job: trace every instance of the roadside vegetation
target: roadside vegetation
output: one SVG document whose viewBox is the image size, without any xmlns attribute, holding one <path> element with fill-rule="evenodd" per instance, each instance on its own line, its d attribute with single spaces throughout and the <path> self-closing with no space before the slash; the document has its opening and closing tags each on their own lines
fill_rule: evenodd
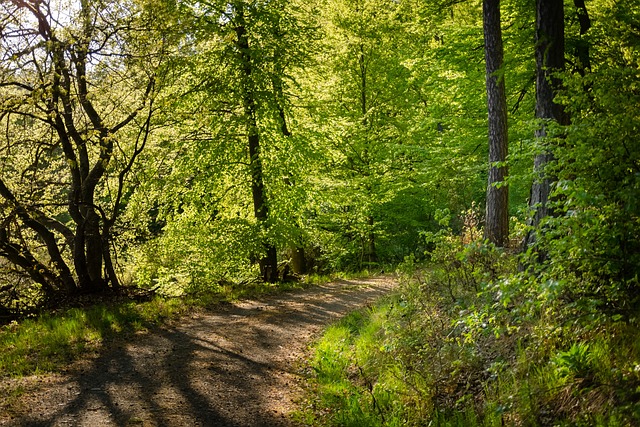
<svg viewBox="0 0 640 427">
<path fill-rule="evenodd" d="M 309 426 L 497 426 L 510 425 L 543 426 L 631 426 L 640 424 L 640 334 L 637 302 L 632 295 L 616 303 L 604 288 L 592 289 L 586 277 L 578 278 L 570 274 L 550 276 L 548 270 L 538 265 L 519 273 L 517 267 L 524 260 L 506 250 L 499 250 L 480 239 L 469 240 L 449 232 L 429 237 L 433 249 L 430 262 L 419 265 L 410 257 L 397 269 L 402 285 L 397 293 L 373 306 L 355 313 L 331 326 L 313 346 L 309 362 L 310 385 L 305 410 L 299 416 Z M 622 282 L 609 282 L 610 288 L 624 289 Z"/>
<path fill-rule="evenodd" d="M 321 425 L 640 425 L 640 202 L 640 0 L 469 0 L 269 0 L 180 1 L 168 0 L 90 1 L 10 0 L 0 2 L 0 325 L 0 379 L 59 370 L 70 361 L 124 334 L 149 328 L 219 302 L 303 285 L 287 278 L 344 271 L 398 271 L 404 286 L 398 295 L 333 327 L 318 344 L 312 363 L 318 393 L 303 419 Z"/>
</svg>

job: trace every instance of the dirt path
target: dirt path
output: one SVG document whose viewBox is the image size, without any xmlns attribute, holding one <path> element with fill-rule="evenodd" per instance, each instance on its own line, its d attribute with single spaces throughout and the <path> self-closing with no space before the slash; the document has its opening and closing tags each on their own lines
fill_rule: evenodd
<svg viewBox="0 0 640 427">
<path fill-rule="evenodd" d="M 292 426 L 288 416 L 295 408 L 294 402 L 299 395 L 302 378 L 296 367 L 308 344 L 327 323 L 351 310 L 369 303 L 394 287 L 392 279 L 381 277 L 364 280 L 345 280 L 305 290 L 230 305 L 183 319 L 174 326 L 156 329 L 110 348 L 90 359 L 72 364 L 67 373 L 21 380 L 27 392 L 21 399 L 22 407 L 18 414 L 0 414 L 0 426 L 230 426 Z"/>
</svg>

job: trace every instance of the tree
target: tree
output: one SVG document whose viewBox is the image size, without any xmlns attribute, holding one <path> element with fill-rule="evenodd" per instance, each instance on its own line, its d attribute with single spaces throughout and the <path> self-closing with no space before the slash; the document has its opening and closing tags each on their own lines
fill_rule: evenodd
<svg viewBox="0 0 640 427">
<path fill-rule="evenodd" d="M 332 268 L 356 269 L 388 259 L 390 254 L 400 259 L 413 251 L 397 242 L 405 238 L 408 247 L 419 244 L 418 229 L 426 220 L 426 194 L 422 173 L 426 152 L 409 134 L 410 122 L 422 105 L 409 84 L 410 71 L 404 62 L 419 45 L 406 31 L 414 10 L 409 2 L 336 0 L 321 2 L 319 19 L 323 34 L 322 46 L 317 53 L 317 66 L 305 73 L 300 82 L 306 91 L 304 95 L 309 101 L 310 108 L 296 110 L 297 117 L 313 130 L 309 135 L 318 151 L 311 178 L 316 196 L 310 207 L 309 221 L 316 230 L 316 243 Z"/>
<path fill-rule="evenodd" d="M 503 65 L 503 50 L 500 14 L 500 0 L 484 0 L 483 5 L 486 75 L 487 98 L 489 125 L 489 173 L 487 190 L 485 236 L 490 241 L 498 246 L 504 246 L 508 239 L 509 228 L 508 219 L 508 187 L 505 181 L 508 173 L 506 162 L 508 150 L 508 133 L 506 95 Z"/>
<path fill-rule="evenodd" d="M 574 0 L 574 4 L 578 18 L 579 26 L 579 32 L 580 38 L 577 42 L 575 49 L 575 54 L 577 61 L 575 69 L 583 78 L 587 70 L 591 70 L 590 48 L 589 41 L 585 39 L 585 36 L 591 27 L 591 22 L 585 0 Z"/>
<path fill-rule="evenodd" d="M 550 142 L 553 136 L 553 124 L 563 125 L 567 124 L 568 118 L 561 104 L 555 102 L 555 97 L 561 87 L 560 72 L 564 70 L 564 55 L 565 51 L 564 34 L 564 7 L 563 2 L 552 0 L 536 0 L 536 47 L 535 51 L 536 61 L 536 117 L 540 122 L 535 136 L 541 147 L 541 152 L 536 155 L 534 161 L 534 170 L 535 176 L 531 191 L 529 206 L 532 213 L 529 224 L 534 229 L 540 225 L 542 219 L 549 214 L 548 204 L 551 191 L 551 178 L 545 174 L 545 167 L 554 159 Z M 535 231 L 530 231 L 525 240 L 525 245 L 530 247 L 535 241 Z"/>
<path fill-rule="evenodd" d="M 253 58 L 255 54 L 251 49 L 247 35 L 247 28 L 245 20 L 245 10 L 246 6 L 243 1 L 233 4 L 233 15 L 231 19 L 236 35 L 235 43 L 239 60 L 242 70 L 240 77 L 240 84 L 247 138 L 251 179 L 251 189 L 253 201 L 254 214 L 260 228 L 264 229 L 269 221 L 269 208 L 265 191 L 260 143 L 260 134 L 257 121 L 257 108 L 256 89 L 253 84 L 253 75 L 254 71 Z M 259 264 L 262 277 L 265 282 L 274 282 L 278 280 L 277 263 L 277 251 L 274 243 L 266 240 L 263 242 L 265 253 L 260 259 Z M 284 120 L 282 126 L 286 126 Z"/>
<path fill-rule="evenodd" d="M 0 75 L 0 118 L 5 129 L 2 139 L 0 254 L 38 283 L 49 299 L 60 293 L 91 292 L 120 287 L 112 255 L 113 229 L 123 209 L 126 179 L 145 144 L 151 120 L 153 98 L 156 92 L 154 70 L 158 64 L 158 56 L 149 51 L 135 51 L 134 31 L 142 31 L 149 19 L 135 4 L 82 1 L 70 8 L 55 9 L 55 3 L 26 0 L 13 0 L 1 4 L 3 66 Z"/>
<path fill-rule="evenodd" d="M 265 3 L 246 1 L 231 2 L 187 3 L 182 20 L 192 23 L 186 28 L 182 54 L 171 67 L 176 80 L 168 91 L 170 125 L 157 134 L 154 156 L 148 158 L 146 174 L 150 176 L 136 194 L 136 211 L 145 216 L 147 199 L 157 205 L 148 222 L 159 220 L 164 223 L 162 230 L 151 237 L 140 251 L 143 281 L 169 282 L 187 286 L 213 286 L 217 283 L 240 282 L 254 279 L 257 266 L 264 281 L 274 281 L 278 278 L 277 253 L 284 248 L 303 244 L 305 232 L 299 213 L 304 211 L 305 183 L 300 171 L 307 167 L 305 148 L 308 143 L 298 130 L 291 111 L 292 74 L 304 60 L 309 43 L 313 40 L 312 29 L 300 19 L 305 16 L 296 2 L 280 1 Z"/>
<path fill-rule="evenodd" d="M 563 75 L 563 87 L 557 98 L 570 114 L 571 124 L 566 126 L 561 143 L 554 147 L 555 160 L 551 172 L 557 179 L 552 199 L 554 217 L 546 221 L 544 234 L 540 236 L 540 243 L 548 258 L 553 261 L 544 267 L 546 275 L 565 285 L 566 301 L 572 301 L 572 306 L 589 311 L 596 310 L 612 315 L 629 316 L 640 304 L 638 281 L 640 261 L 640 197 L 640 141 L 636 136 L 640 121 L 640 92 L 637 88 L 640 57 L 637 34 L 638 22 L 634 7 L 627 3 L 612 5 L 592 4 L 589 21 L 579 20 L 580 33 L 589 32 L 589 67 L 568 69 Z M 578 49 L 572 50 L 579 66 L 585 59 Z M 586 11 L 578 8 L 579 16 L 586 17 Z M 583 300 L 589 304 L 574 303 Z"/>
</svg>

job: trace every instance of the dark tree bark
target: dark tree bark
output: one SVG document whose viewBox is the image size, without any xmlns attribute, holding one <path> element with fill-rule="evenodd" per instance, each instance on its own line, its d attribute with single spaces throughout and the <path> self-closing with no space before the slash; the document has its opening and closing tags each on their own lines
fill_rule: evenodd
<svg viewBox="0 0 640 427">
<path fill-rule="evenodd" d="M 366 127 L 369 122 L 367 118 L 369 107 L 367 93 L 368 78 L 367 59 L 365 55 L 365 49 L 361 43 L 358 60 L 360 84 L 360 112 L 362 116 L 362 122 Z M 378 261 L 378 257 L 376 248 L 375 219 L 372 215 L 367 215 L 368 232 L 363 247 L 363 253 L 368 263 L 374 263 Z M 369 156 L 368 147 L 365 147 L 362 156 L 363 165 L 368 168 L 370 163 Z M 367 188 L 367 191 L 371 192 L 371 188 Z"/>
<path fill-rule="evenodd" d="M 239 54 L 239 58 L 242 65 L 243 80 L 241 84 L 242 88 L 243 106 L 246 123 L 251 177 L 251 186 L 254 210 L 254 215 L 260 227 L 266 228 L 269 218 L 269 212 L 264 185 L 262 162 L 260 151 L 260 136 L 258 128 L 256 115 L 257 111 L 256 95 L 252 86 L 252 61 L 250 47 L 246 29 L 243 5 L 239 5 L 236 11 L 236 43 Z M 262 278 L 265 282 L 272 283 L 278 281 L 277 260 L 277 253 L 275 245 L 267 241 L 263 242 L 265 255 L 260 258 L 259 263 Z"/>
<path fill-rule="evenodd" d="M 68 181 L 59 185 L 55 192 L 66 195 L 66 206 L 70 219 L 64 224 L 43 212 L 29 194 L 16 196 L 8 182 L 0 181 L 0 195 L 5 204 L 11 205 L 14 213 L 0 224 L 0 255 L 21 268 L 48 293 L 96 292 L 118 287 L 118 282 L 111 258 L 111 229 L 117 218 L 125 178 L 142 147 L 138 145 L 127 161 L 129 165 L 120 172 L 117 190 L 117 200 L 113 207 L 99 201 L 98 190 L 105 177 L 112 159 L 118 131 L 131 123 L 145 106 L 150 97 L 154 83 L 151 77 L 139 107 L 108 125 L 108 117 L 113 111 L 101 110 L 102 102 L 92 100 L 92 77 L 88 73 L 90 49 L 108 49 L 100 37 L 116 38 L 121 29 L 116 22 L 97 22 L 99 14 L 87 0 L 81 0 L 77 22 L 78 26 L 64 31 L 53 31 L 50 23 L 53 19 L 47 2 L 14 0 L 3 5 L 11 18 L 20 16 L 9 11 L 9 5 L 31 16 L 30 20 L 15 20 L 11 24 L 24 29 L 7 37 L 2 47 L 11 51 L 11 62 L 5 65 L 20 68 L 24 63 L 31 72 L 16 73 L 15 79 L 24 79 L 26 83 L 18 81 L 2 81 L 2 87 L 15 86 L 30 93 L 30 98 L 16 97 L 10 102 L 3 104 L 2 118 L 14 114 L 29 117 L 38 123 L 37 129 L 47 129 L 47 138 L 38 149 L 47 152 L 57 161 L 61 155 L 68 167 Z M 23 229 L 29 229 L 36 237 L 37 242 L 20 239 Z M 26 43 L 31 44 L 36 51 L 19 49 Z M 45 244 L 48 260 L 37 246 Z M 27 42 L 22 34 L 31 34 L 35 39 Z M 36 101 L 32 108 L 24 99 Z M 73 33 L 73 43 L 65 39 Z M 41 149 L 53 145 L 57 150 Z M 7 118 L 7 128 L 14 124 Z M 111 212 L 111 218 L 107 217 L 105 210 Z M 70 249 L 71 255 L 63 253 Z M 11 98 L 13 93 L 4 94 Z"/>
<path fill-rule="evenodd" d="M 534 162 L 534 170 L 535 176 L 530 195 L 529 207 L 532 212 L 529 224 L 533 229 L 529 232 L 525 242 L 526 247 L 532 245 L 536 239 L 535 229 L 539 226 L 542 219 L 550 214 L 548 205 L 551 189 L 552 178 L 545 174 L 544 169 L 553 159 L 552 147 L 545 140 L 548 135 L 548 122 L 552 121 L 562 125 L 568 124 L 568 118 L 562 106 L 554 102 L 555 95 L 561 86 L 561 79 L 555 74 L 564 70 L 565 61 L 564 56 L 565 50 L 564 27 L 564 6 L 562 1 L 552 0 L 536 0 L 536 45 L 535 49 L 537 73 L 536 78 L 536 118 L 540 119 L 541 123 L 535 135 L 543 147 L 543 152 L 536 155 Z"/>
<path fill-rule="evenodd" d="M 305 274 L 308 272 L 307 259 L 305 252 L 304 246 L 299 246 L 292 249 L 292 258 L 291 263 L 293 272 L 297 274 Z"/>
<path fill-rule="evenodd" d="M 366 254 L 367 262 L 371 264 L 372 263 L 377 263 L 379 259 L 378 258 L 376 247 L 376 237 L 374 229 L 375 225 L 374 217 L 370 215 L 367 219 L 367 221 L 369 228 L 368 238 L 366 244 Z"/>
<path fill-rule="evenodd" d="M 577 9 L 578 19 L 580 27 L 580 38 L 576 47 L 576 55 L 578 62 L 576 66 L 576 70 L 581 76 L 585 76 L 586 72 L 591 69 L 590 54 L 590 46 L 588 41 L 583 38 L 591 27 L 591 22 L 585 2 L 585 0 L 574 0 L 574 5 Z"/>
<path fill-rule="evenodd" d="M 71 272 L 63 257 L 53 232 L 40 221 L 34 218 L 25 207 L 20 204 L 14 195 L 0 178 L 0 195 L 11 204 L 17 217 L 25 226 L 33 231 L 45 243 L 53 268 L 49 268 L 33 256 L 30 249 L 19 243 L 11 241 L 6 225 L 0 229 L 0 253 L 13 263 L 19 266 L 27 272 L 34 281 L 41 284 L 48 297 L 53 297 L 55 292 L 73 293 L 77 288 Z"/>
<path fill-rule="evenodd" d="M 483 5 L 486 76 L 488 115 L 489 159 L 489 169 L 486 204 L 485 237 L 496 246 L 503 247 L 508 241 L 509 228 L 508 221 L 508 187 L 505 181 L 508 174 L 508 170 L 505 164 L 508 152 L 508 135 L 507 110 L 504 73 L 502 69 L 503 65 L 503 49 L 500 14 L 500 0 L 484 0 Z M 500 165 L 494 164 L 501 161 Z"/>
</svg>

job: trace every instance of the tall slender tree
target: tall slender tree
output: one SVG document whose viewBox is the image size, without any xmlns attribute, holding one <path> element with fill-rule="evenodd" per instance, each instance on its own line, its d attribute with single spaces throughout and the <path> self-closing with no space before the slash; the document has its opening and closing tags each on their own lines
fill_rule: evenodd
<svg viewBox="0 0 640 427">
<path fill-rule="evenodd" d="M 258 268 L 263 281 L 272 282 L 278 279 L 277 262 L 280 249 L 300 245 L 305 233 L 301 218 L 296 212 L 305 194 L 303 179 L 299 179 L 305 143 L 292 119 L 290 100 L 294 70 L 304 61 L 307 36 L 312 31 L 302 18 L 301 6 L 296 2 L 280 0 L 266 3 L 243 0 L 226 2 L 184 2 L 184 20 L 193 23 L 186 31 L 184 55 L 176 62 L 179 83 L 172 85 L 175 126 L 166 130 L 166 138 L 172 142 L 159 149 L 173 160 L 148 191 L 158 191 L 159 214 L 167 224 L 166 232 L 160 236 L 167 264 L 176 262 L 179 274 L 163 269 L 175 277 L 187 277 L 191 283 L 244 280 Z M 151 281 L 159 273 L 150 265 Z M 191 232 L 195 239 L 184 239 Z"/>
<path fill-rule="evenodd" d="M 317 74 L 306 82 L 310 95 L 316 99 L 317 112 L 310 119 L 323 135 L 316 141 L 322 148 L 322 179 L 317 179 L 317 192 L 322 195 L 322 205 L 316 208 L 313 220 L 324 233 L 327 250 L 339 252 L 337 265 L 347 264 L 343 268 L 356 268 L 378 262 L 389 253 L 385 240 L 392 236 L 398 236 L 405 223 L 399 224 L 388 205 L 415 203 L 412 213 L 419 217 L 422 212 L 421 199 L 405 195 L 419 193 L 416 164 L 424 160 L 422 151 L 413 145 L 414 141 L 407 134 L 409 117 L 415 118 L 411 109 L 420 109 L 417 97 L 408 84 L 409 70 L 404 62 L 419 46 L 407 32 L 406 21 L 410 13 L 408 4 L 387 0 L 332 0 L 324 2 L 320 19 L 324 33 L 323 50 L 319 52 Z"/>
<path fill-rule="evenodd" d="M 564 70 L 565 61 L 564 14 L 564 7 L 563 2 L 555 0 L 536 0 L 536 44 L 535 48 L 536 64 L 536 109 L 535 114 L 540 123 L 535 135 L 541 147 L 541 151 L 534 158 L 534 180 L 531 190 L 529 205 L 531 216 L 528 224 L 533 228 L 528 234 L 525 241 L 525 246 L 531 246 L 536 240 L 535 230 L 540 224 L 542 219 L 550 213 L 548 205 L 551 189 L 552 178 L 545 173 L 545 168 L 554 158 L 552 150 L 550 128 L 552 122 L 562 125 L 567 124 L 568 116 L 561 105 L 555 101 L 555 96 L 561 86 L 561 80 L 558 73 Z"/>
<path fill-rule="evenodd" d="M 506 183 L 508 172 L 506 162 L 508 151 L 508 135 L 507 112 L 503 63 L 503 49 L 500 14 L 500 0 L 483 0 L 483 18 L 485 50 L 487 101 L 488 108 L 489 164 L 489 169 L 486 204 L 485 237 L 498 246 L 504 246 L 508 239 L 509 228 L 508 221 L 508 187 Z"/>
<path fill-rule="evenodd" d="M 269 216 L 269 208 L 265 190 L 260 139 L 257 117 L 257 97 L 253 83 L 254 75 L 253 52 L 252 52 L 247 33 L 247 26 L 245 20 L 245 2 L 239 2 L 233 5 L 234 12 L 233 23 L 236 36 L 235 42 L 239 60 L 242 70 L 240 83 L 248 146 L 251 178 L 251 189 L 253 201 L 254 214 L 260 228 L 262 229 L 268 226 Z M 262 277 L 265 282 L 274 282 L 278 280 L 277 263 L 277 251 L 274 243 L 269 241 L 263 241 L 265 253 L 259 260 L 260 269 Z"/>
<path fill-rule="evenodd" d="M 584 76 L 586 71 L 590 70 L 591 66 L 590 53 L 590 46 L 589 42 L 585 37 L 591 27 L 591 20 L 584 0 L 574 0 L 574 5 L 576 9 L 579 25 L 579 35 L 580 37 L 576 44 L 575 54 L 577 61 L 576 70 L 580 75 Z"/>
</svg>

